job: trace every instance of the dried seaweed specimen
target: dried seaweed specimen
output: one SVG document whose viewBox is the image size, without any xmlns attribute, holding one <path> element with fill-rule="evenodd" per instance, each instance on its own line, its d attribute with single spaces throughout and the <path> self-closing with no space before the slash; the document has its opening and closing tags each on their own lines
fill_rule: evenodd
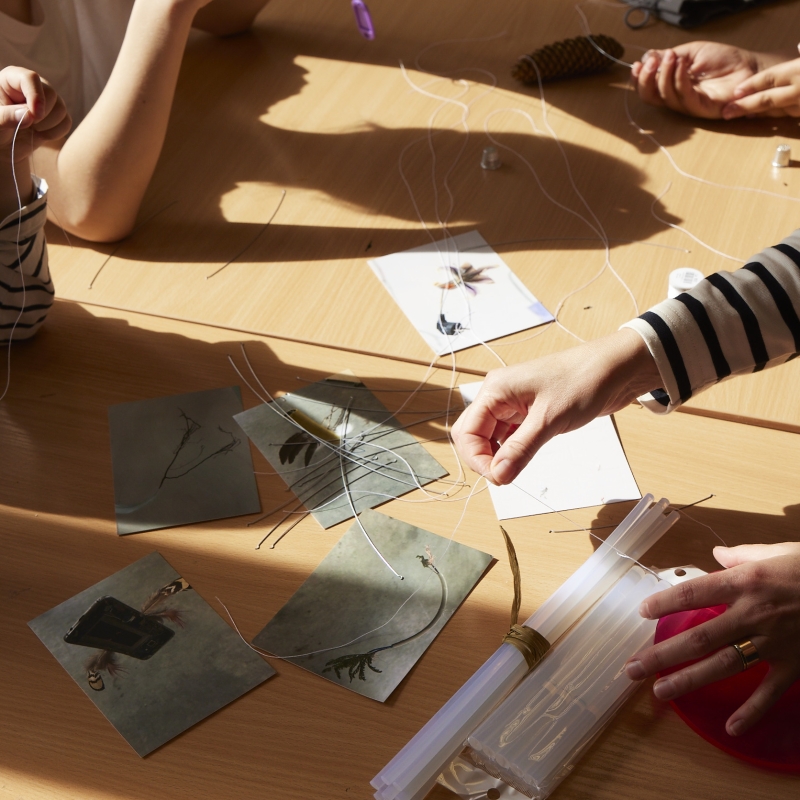
<svg viewBox="0 0 800 800">
<path fill-rule="evenodd" d="M 173 480 L 183 477 L 207 461 L 217 456 L 227 454 L 241 444 L 241 440 L 232 433 L 217 425 L 219 431 L 230 437 L 229 441 L 210 454 L 203 457 L 205 449 L 205 444 L 198 444 L 199 452 L 187 461 L 179 465 L 177 474 L 170 474 L 180 455 L 194 440 L 195 435 L 204 427 L 187 415 L 183 410 L 179 408 L 179 415 L 184 419 L 185 429 L 181 439 L 174 452 L 174 456 L 165 470 L 159 485 L 159 490 L 166 480 Z"/>
<path fill-rule="evenodd" d="M 426 556 L 419 555 L 415 557 L 420 560 L 423 567 L 432 570 L 439 578 L 442 589 L 441 599 L 438 608 L 429 623 L 416 633 L 390 644 L 375 648 L 365 653 L 344 655 L 328 661 L 322 672 L 334 671 L 337 677 L 341 679 L 341 672 L 347 668 L 351 683 L 356 676 L 362 681 L 366 681 L 366 667 L 377 674 L 383 672 L 372 665 L 373 659 L 378 653 L 396 648 L 420 638 L 438 622 L 444 611 L 448 597 L 448 587 L 444 576 L 434 564 L 434 557 L 429 546 L 426 545 Z"/>
</svg>

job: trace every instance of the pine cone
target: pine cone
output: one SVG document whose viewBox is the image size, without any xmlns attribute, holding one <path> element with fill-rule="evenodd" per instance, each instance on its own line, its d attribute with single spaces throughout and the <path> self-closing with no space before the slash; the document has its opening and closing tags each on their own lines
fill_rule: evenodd
<svg viewBox="0 0 800 800">
<path fill-rule="evenodd" d="M 520 59 L 512 70 L 512 76 L 525 84 L 537 84 L 537 72 L 530 60 L 535 62 L 544 81 L 602 72 L 612 66 L 614 62 L 596 48 L 599 47 L 614 58 L 620 58 L 624 51 L 623 46 L 611 37 L 603 35 L 595 35 L 591 37 L 597 47 L 587 37 L 583 36 L 557 42 L 543 47 Z"/>
</svg>

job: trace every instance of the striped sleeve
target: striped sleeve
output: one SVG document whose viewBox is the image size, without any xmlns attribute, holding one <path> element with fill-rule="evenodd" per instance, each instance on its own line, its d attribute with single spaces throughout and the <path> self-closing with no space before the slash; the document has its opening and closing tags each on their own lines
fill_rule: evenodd
<svg viewBox="0 0 800 800">
<path fill-rule="evenodd" d="M 45 181 L 34 178 L 36 198 L 21 209 L 11 214 L 0 222 L 0 344 L 7 344 L 10 339 L 17 340 L 29 338 L 34 335 L 43 322 L 54 299 L 54 290 L 49 271 L 44 227 L 46 220 L 47 186 Z"/>
<path fill-rule="evenodd" d="M 659 304 L 623 326 L 634 330 L 642 336 L 657 364 L 663 383 L 663 388 L 638 399 L 641 403 L 657 413 L 667 413 L 688 400 L 695 394 L 729 376 L 751 373 L 787 362 L 800 353 L 800 229 L 775 246 L 764 250 L 738 271 L 713 273 L 690 291 Z"/>
</svg>

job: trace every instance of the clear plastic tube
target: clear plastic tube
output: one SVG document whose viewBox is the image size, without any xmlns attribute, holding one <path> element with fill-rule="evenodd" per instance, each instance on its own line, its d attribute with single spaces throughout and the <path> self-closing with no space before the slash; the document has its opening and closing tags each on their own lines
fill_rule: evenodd
<svg viewBox="0 0 800 800">
<path fill-rule="evenodd" d="M 535 798 L 544 798 L 551 792 L 597 735 L 613 712 L 638 684 L 630 681 L 624 673 L 624 665 L 628 658 L 652 640 L 655 622 L 639 617 L 638 610 L 641 600 L 668 585 L 635 565 L 554 649 L 539 669 L 532 672 L 468 738 L 473 760 L 489 772 Z"/>
<path fill-rule="evenodd" d="M 504 644 L 464 685 L 372 781 L 377 800 L 412 800 L 427 793 L 446 764 L 459 753 L 468 735 L 492 709 L 508 694 L 527 672 L 527 666 L 521 654 L 512 645 Z M 663 499 L 654 505 L 652 495 L 646 495 L 599 548 L 525 623 L 553 643 L 583 615 L 611 585 L 622 577 L 645 550 L 644 542 L 648 547 L 674 523 L 678 515 L 662 516 L 669 501 Z M 620 557 L 621 552 L 630 558 Z"/>
</svg>

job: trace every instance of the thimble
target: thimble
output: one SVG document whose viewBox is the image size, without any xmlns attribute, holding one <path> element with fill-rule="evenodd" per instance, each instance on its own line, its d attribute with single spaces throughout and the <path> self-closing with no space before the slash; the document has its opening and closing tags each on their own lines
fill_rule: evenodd
<svg viewBox="0 0 800 800">
<path fill-rule="evenodd" d="M 691 289 L 704 279 L 704 275 L 698 270 L 686 267 L 672 271 L 669 276 L 668 293 L 668 298 L 671 299 L 676 297 L 680 294 Z"/>
<path fill-rule="evenodd" d="M 782 168 L 789 166 L 791 158 L 791 146 L 787 144 L 781 144 L 777 146 L 772 162 L 772 166 Z"/>
<path fill-rule="evenodd" d="M 497 148 L 493 146 L 488 146 L 483 149 L 481 160 L 481 167 L 486 170 L 494 170 L 499 169 L 502 165 L 499 152 Z"/>
</svg>

